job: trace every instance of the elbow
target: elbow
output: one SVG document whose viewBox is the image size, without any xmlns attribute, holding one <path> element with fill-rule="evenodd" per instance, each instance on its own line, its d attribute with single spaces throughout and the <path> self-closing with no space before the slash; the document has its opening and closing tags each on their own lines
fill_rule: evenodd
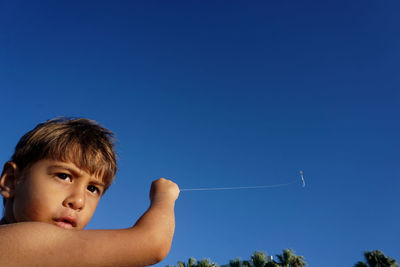
<svg viewBox="0 0 400 267">
<path fill-rule="evenodd" d="M 170 250 L 170 244 L 160 244 L 155 248 L 154 259 L 155 263 L 158 263 L 162 261 L 168 254 Z"/>
<path fill-rule="evenodd" d="M 157 238 L 157 240 L 154 240 L 153 245 L 153 254 L 152 252 L 154 264 L 161 262 L 168 254 L 170 250 L 171 245 L 171 241 L 164 239 Z"/>
</svg>

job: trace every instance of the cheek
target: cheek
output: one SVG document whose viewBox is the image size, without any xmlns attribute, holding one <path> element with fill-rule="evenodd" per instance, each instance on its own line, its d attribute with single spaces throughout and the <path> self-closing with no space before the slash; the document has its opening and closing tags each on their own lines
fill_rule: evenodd
<svg viewBox="0 0 400 267">
<path fill-rule="evenodd" d="M 43 201 L 37 198 L 30 198 L 28 197 L 21 201 L 17 201 L 14 206 L 14 211 L 17 221 L 40 221 L 41 217 L 45 215 L 48 208 Z"/>
<path fill-rule="evenodd" d="M 49 194 L 40 190 L 28 190 L 21 192 L 16 196 L 14 204 L 14 214 L 17 221 L 45 221 L 52 216 L 52 212 L 56 202 L 56 199 L 51 199 L 51 194 Z"/>
</svg>

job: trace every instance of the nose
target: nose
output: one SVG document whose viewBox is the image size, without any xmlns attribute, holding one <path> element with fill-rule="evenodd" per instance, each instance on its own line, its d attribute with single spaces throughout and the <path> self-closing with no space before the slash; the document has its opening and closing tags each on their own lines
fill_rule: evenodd
<svg viewBox="0 0 400 267">
<path fill-rule="evenodd" d="M 74 188 L 67 196 L 63 202 L 63 205 L 74 210 L 78 210 L 78 211 L 83 209 L 85 205 L 85 190 L 83 190 L 80 188 Z"/>
</svg>

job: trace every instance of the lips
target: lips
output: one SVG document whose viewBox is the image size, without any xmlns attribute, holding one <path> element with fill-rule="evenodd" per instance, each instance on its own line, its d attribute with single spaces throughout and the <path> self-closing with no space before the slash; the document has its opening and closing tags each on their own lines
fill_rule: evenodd
<svg viewBox="0 0 400 267">
<path fill-rule="evenodd" d="M 54 220 L 56 225 L 62 228 L 67 229 L 72 229 L 76 227 L 77 225 L 77 221 L 75 217 L 67 216 L 66 217 L 62 217 L 56 218 Z"/>
</svg>

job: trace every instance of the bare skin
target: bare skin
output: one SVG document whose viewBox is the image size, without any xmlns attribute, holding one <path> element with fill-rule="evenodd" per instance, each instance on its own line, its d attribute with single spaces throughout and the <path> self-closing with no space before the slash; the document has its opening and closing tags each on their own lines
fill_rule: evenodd
<svg viewBox="0 0 400 267">
<path fill-rule="evenodd" d="M 174 215 L 174 205 L 179 193 L 179 188 L 175 183 L 162 178 L 153 182 L 150 193 L 151 204 L 149 208 L 136 223 L 133 227 L 119 230 L 83 230 L 93 214 L 100 198 L 103 188 L 100 179 L 80 170 L 72 163 L 58 162 L 47 160 L 42 160 L 32 165 L 29 171 L 22 174 L 12 162 L 6 163 L 0 180 L 1 194 L 7 200 L 3 222 L 9 223 L 0 227 L 0 266 L 11 266 L 146 266 L 154 264 L 160 261 L 168 254 L 172 240 L 175 226 Z"/>
</svg>

